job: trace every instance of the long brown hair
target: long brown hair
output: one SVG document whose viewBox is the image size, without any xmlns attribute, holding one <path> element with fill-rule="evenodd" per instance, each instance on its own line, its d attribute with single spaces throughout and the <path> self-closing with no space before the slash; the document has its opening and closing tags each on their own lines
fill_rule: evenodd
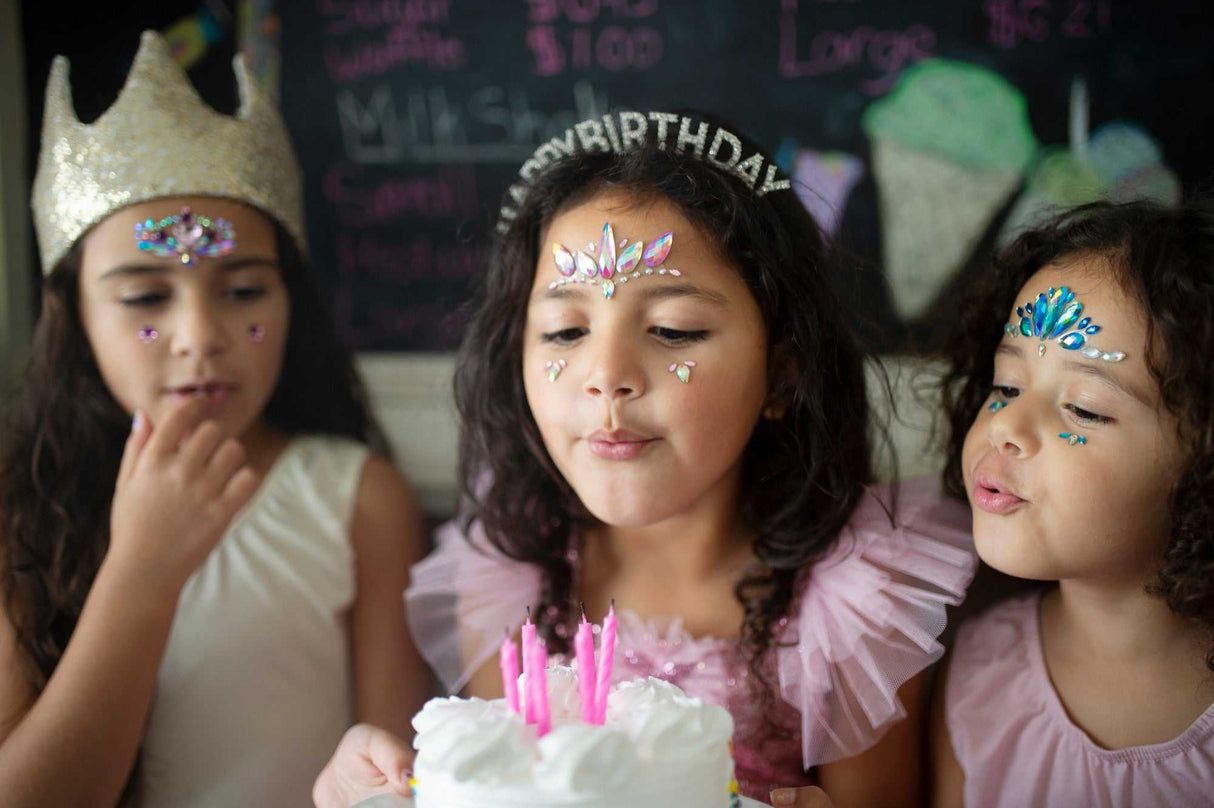
<svg viewBox="0 0 1214 808">
<path fill-rule="evenodd" d="M 798 577 L 831 547 L 871 481 L 869 410 L 861 355 L 829 283 L 834 266 L 816 224 L 791 191 L 759 197 L 741 181 L 700 157 L 662 149 L 651 142 L 624 153 L 579 153 L 560 159 L 532 181 L 525 200 L 496 245 L 458 355 L 455 392 L 462 423 L 460 462 L 465 529 L 479 522 L 490 542 L 505 556 L 537 565 L 544 573 L 539 625 L 551 648 L 568 652 L 568 623 L 574 611 L 574 572 L 569 550 L 578 528 L 593 520 L 548 455 L 524 394 L 521 356 L 527 303 L 539 255 L 539 234 L 558 213 L 602 191 L 620 188 L 641 198 L 660 197 L 670 201 L 729 257 L 757 302 L 767 328 L 770 401 L 785 405 L 782 418 L 761 418 L 743 454 L 742 517 L 755 532 L 754 551 L 761 563 L 746 572 L 734 591 L 745 612 L 741 638 L 755 684 L 767 686 L 760 697 L 769 702 L 775 692 L 763 663 L 776 638 L 779 622 L 794 606 Z"/>
<path fill-rule="evenodd" d="M 62 656 L 109 543 L 109 516 L 116 478 L 131 420 L 103 382 L 79 316 L 80 249 L 78 243 L 43 281 L 42 312 L 35 330 L 31 355 L 16 394 L 5 411 L 0 436 L 0 593 L 7 616 L 15 629 L 19 655 L 31 692 L 40 693 Z M 349 350 L 342 344 L 293 239 L 275 222 L 279 261 L 292 312 L 280 380 L 263 414 L 268 422 L 290 434 L 309 432 L 345 436 L 364 443 L 387 457 L 387 444 L 366 405 L 364 392 Z"/>
<path fill-rule="evenodd" d="M 1144 201 L 1120 204 L 1096 203 L 1071 210 L 1024 234 L 994 257 L 993 265 L 956 306 L 952 329 L 941 340 L 947 365 L 942 392 L 948 426 L 945 486 L 957 498 L 965 497 L 961 460 L 965 437 L 991 391 L 995 352 L 1017 292 L 1040 268 L 1069 256 L 1092 255 L 1106 258 L 1114 280 L 1141 305 L 1146 317 L 1148 368 L 1159 389 L 1163 405 L 1178 418 L 1181 441 L 1190 450 L 1169 498 L 1170 536 L 1160 571 L 1148 591 L 1164 599 L 1175 613 L 1205 623 L 1214 637 L 1214 364 L 1214 209 L 1195 204 L 1175 210 Z M 1214 671 L 1214 642 L 1205 660 Z"/>
</svg>

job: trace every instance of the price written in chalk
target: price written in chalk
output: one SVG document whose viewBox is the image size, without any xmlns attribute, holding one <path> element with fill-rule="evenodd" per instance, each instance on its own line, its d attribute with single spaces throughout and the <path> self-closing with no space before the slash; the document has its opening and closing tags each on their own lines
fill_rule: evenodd
<svg viewBox="0 0 1214 808">
<path fill-rule="evenodd" d="M 613 72 L 650 70 L 661 62 L 664 51 L 663 33 L 649 20 L 660 12 L 660 0 L 529 0 L 529 21 L 534 24 L 525 32 L 525 43 L 532 56 L 532 72 L 540 76 L 556 76 L 568 71 L 574 72 L 598 69 Z"/>
<path fill-rule="evenodd" d="M 990 43 L 1007 50 L 1013 49 L 1024 43 L 1037 44 L 1044 43 L 1056 34 L 1073 39 L 1084 39 L 1104 35 L 1112 31 L 1112 18 L 1109 0 L 987 0 L 982 7 L 989 23 L 987 38 Z"/>
</svg>

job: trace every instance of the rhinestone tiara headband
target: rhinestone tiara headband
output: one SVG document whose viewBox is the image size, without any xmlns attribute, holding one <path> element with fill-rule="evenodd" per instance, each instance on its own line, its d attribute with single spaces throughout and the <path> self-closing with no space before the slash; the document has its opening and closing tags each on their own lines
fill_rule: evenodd
<svg viewBox="0 0 1214 808">
<path fill-rule="evenodd" d="M 508 189 L 508 200 L 501 209 L 497 229 L 499 233 L 507 230 L 525 199 L 534 178 L 559 159 L 577 153 L 610 152 L 623 153 L 652 141 L 660 149 L 685 153 L 690 152 L 740 179 L 759 196 L 791 187 L 788 178 L 779 176 L 777 167 L 758 150 L 746 157 L 742 140 L 729 130 L 697 117 L 657 111 L 643 112 L 625 110 L 581 121 L 537 148 L 520 169 L 519 180 Z"/>
<path fill-rule="evenodd" d="M 202 101 L 160 34 L 145 31 L 125 84 L 113 105 L 92 124 L 81 124 L 72 105 L 68 59 L 56 57 L 48 81 L 40 152 L 31 205 L 44 274 L 48 274 L 82 234 L 112 213 L 135 203 L 171 196 L 210 196 L 239 200 L 263 211 L 281 223 L 306 255 L 302 177 L 290 139 L 273 101 L 263 93 L 238 54 L 233 63 L 241 104 L 235 115 L 220 114 Z"/>
</svg>

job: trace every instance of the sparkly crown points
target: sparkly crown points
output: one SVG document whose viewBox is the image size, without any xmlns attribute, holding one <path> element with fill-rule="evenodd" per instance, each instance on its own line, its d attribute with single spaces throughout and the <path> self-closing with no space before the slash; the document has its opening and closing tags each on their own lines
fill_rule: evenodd
<svg viewBox="0 0 1214 808">
<path fill-rule="evenodd" d="M 82 234 L 113 212 L 136 203 L 169 196 L 189 195 L 222 197 L 242 201 L 272 216 L 293 236 L 301 251 L 306 251 L 301 173 L 287 131 L 272 101 L 260 89 L 239 55 L 233 62 L 241 103 L 235 116 L 221 114 L 203 102 L 160 35 L 147 30 L 143 35 L 127 80 L 114 104 L 91 125 L 79 122 L 72 104 L 68 62 L 63 56 L 55 58 L 47 85 L 41 148 L 31 203 L 44 274 L 48 274 Z"/>
</svg>

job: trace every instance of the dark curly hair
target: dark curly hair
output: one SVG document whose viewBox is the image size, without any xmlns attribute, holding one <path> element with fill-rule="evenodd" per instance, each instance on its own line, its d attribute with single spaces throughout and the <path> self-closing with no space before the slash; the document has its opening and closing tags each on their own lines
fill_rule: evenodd
<svg viewBox="0 0 1214 808">
<path fill-rule="evenodd" d="M 1089 204 L 1064 213 L 1044 225 L 1023 234 L 995 257 L 992 268 L 971 286 L 966 298 L 958 302 L 956 326 L 942 341 L 948 363 L 941 390 L 947 421 L 947 459 L 944 475 L 945 489 L 955 496 L 965 498 L 961 459 L 966 434 L 990 393 L 995 353 L 1018 290 L 1042 267 L 1070 256 L 1095 255 L 1106 259 L 1118 284 L 1141 305 L 1147 319 L 1146 356 L 1164 406 L 1177 417 L 1182 445 L 1189 447 L 1185 463 L 1170 495 L 1171 533 L 1161 570 L 1148 591 L 1165 599 L 1174 613 L 1201 621 L 1214 632 L 1214 365 L 1214 214 L 1208 206 L 1195 204 L 1173 210 L 1148 202 Z M 1205 662 L 1214 671 L 1214 647 Z"/>
<path fill-rule="evenodd" d="M 693 154 L 661 149 L 652 140 L 624 152 L 578 153 L 564 157 L 533 178 L 515 217 L 499 236 L 458 355 L 454 390 L 462 424 L 460 451 L 462 514 L 466 531 L 478 522 L 492 546 L 508 557 L 537 565 L 543 573 L 539 626 L 551 648 L 566 652 L 576 587 L 571 550 L 578 529 L 594 521 L 558 471 L 544 445 L 524 394 L 522 366 L 523 334 L 542 232 L 556 215 L 603 192 L 622 190 L 642 201 L 666 199 L 726 255 L 755 298 L 766 325 L 769 364 L 768 401 L 783 405 L 783 417 L 760 420 L 743 454 L 742 516 L 755 533 L 754 552 L 760 563 L 746 571 L 734 590 L 745 611 L 740 646 L 756 681 L 770 688 L 761 663 L 777 638 L 778 622 L 792 610 L 798 576 L 829 549 L 871 481 L 869 411 L 862 358 L 829 283 L 830 259 L 817 225 L 791 191 L 759 196 L 741 180 Z M 747 155 L 759 149 L 747 142 Z"/>
<path fill-rule="evenodd" d="M 131 421 L 105 385 L 96 364 L 79 314 L 79 242 L 45 279 L 42 292 L 42 312 L 35 331 L 31 355 L 14 399 L 6 409 L 0 436 L 0 592 L 8 619 L 13 623 L 25 678 L 33 693 L 40 693 L 63 655 L 109 543 L 109 514 L 119 465 Z M 292 312 L 279 382 L 263 414 L 268 422 L 291 434 L 314 432 L 351 437 L 388 456 L 388 447 L 365 402 L 365 396 L 349 350 L 342 343 L 293 239 L 275 222 L 279 261 Z"/>
</svg>

